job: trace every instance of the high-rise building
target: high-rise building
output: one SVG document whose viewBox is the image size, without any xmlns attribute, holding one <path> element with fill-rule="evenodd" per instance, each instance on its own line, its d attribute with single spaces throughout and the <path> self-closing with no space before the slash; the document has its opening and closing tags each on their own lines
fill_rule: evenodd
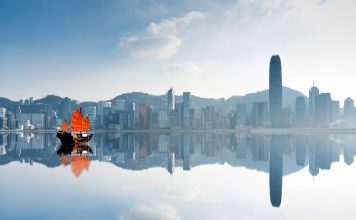
<svg viewBox="0 0 356 220">
<path fill-rule="evenodd" d="M 246 104 L 243 104 L 241 103 L 236 105 L 236 126 L 240 128 L 245 127 L 247 122 L 247 121 Z"/>
<path fill-rule="evenodd" d="M 140 104 L 139 107 L 139 128 L 142 129 L 147 129 L 148 127 L 148 105 L 146 104 Z"/>
<path fill-rule="evenodd" d="M 349 98 L 345 99 L 344 104 L 344 116 L 347 120 L 348 119 L 354 116 L 355 112 L 355 107 L 354 100 L 352 98 L 348 97 Z"/>
<path fill-rule="evenodd" d="M 266 127 L 268 123 L 268 102 L 254 102 L 252 106 L 251 124 L 252 126 L 257 128 L 260 127 Z M 282 117 L 282 114 L 279 116 Z"/>
<path fill-rule="evenodd" d="M 207 129 L 214 129 L 216 128 L 215 124 L 216 120 L 215 114 L 215 110 L 214 106 L 206 106 L 206 107 L 201 109 L 202 127 L 202 128 Z"/>
<path fill-rule="evenodd" d="M 167 110 L 166 112 L 163 108 L 163 110 L 158 110 L 158 127 L 161 128 L 166 128 L 168 124 L 168 117 Z"/>
<path fill-rule="evenodd" d="M 82 108 L 82 112 L 83 116 L 88 116 L 90 123 L 91 130 L 92 128 L 93 130 L 96 126 L 96 114 L 97 116 L 96 110 L 96 106 L 87 106 Z"/>
<path fill-rule="evenodd" d="M 0 107 L 0 117 L 5 117 L 6 113 L 6 108 L 4 108 Z"/>
<path fill-rule="evenodd" d="M 314 124 L 315 123 L 316 113 L 316 98 L 319 94 L 319 89 L 317 87 L 313 86 L 309 91 L 309 118 L 310 124 Z"/>
<path fill-rule="evenodd" d="M 183 127 L 183 104 L 182 102 L 179 102 L 175 103 L 176 121 L 177 119 L 176 123 L 176 127 L 181 128 Z"/>
<path fill-rule="evenodd" d="M 305 126 L 306 122 L 306 105 L 305 98 L 302 96 L 296 98 L 295 109 L 295 118 L 296 126 L 301 127 Z"/>
<path fill-rule="evenodd" d="M 119 110 L 123 111 L 126 110 L 126 103 L 124 99 L 121 99 L 113 101 L 113 105 L 112 108 L 113 106 L 115 110 Z"/>
<path fill-rule="evenodd" d="M 169 112 L 175 110 L 175 94 L 173 88 L 172 88 L 168 90 L 167 95 L 167 111 Z"/>
<path fill-rule="evenodd" d="M 112 107 L 111 106 L 111 102 L 105 101 L 100 101 L 97 103 L 96 114 L 97 112 L 97 117 L 96 126 L 98 127 L 102 127 L 100 128 L 104 127 L 104 108 Z"/>
<path fill-rule="evenodd" d="M 316 97 L 316 119 L 319 124 L 324 124 L 331 123 L 332 119 L 332 103 L 331 94 L 329 93 L 322 93 Z"/>
<path fill-rule="evenodd" d="M 333 100 L 332 103 L 332 121 L 334 122 L 340 119 L 341 112 L 340 111 L 340 101 Z"/>
<path fill-rule="evenodd" d="M 271 126 L 274 128 L 282 127 L 282 70 L 280 57 L 277 55 L 273 55 L 270 61 L 269 76 L 269 96 L 270 116 Z"/>
<path fill-rule="evenodd" d="M 63 119 L 67 120 L 67 122 L 69 122 L 71 118 L 72 108 L 72 100 L 70 98 L 66 97 L 65 97 L 61 104 L 60 111 L 61 109 L 60 113 L 60 117 Z"/>
<path fill-rule="evenodd" d="M 185 129 L 190 128 L 190 114 L 191 96 L 190 92 L 184 92 L 183 95 L 183 126 L 181 126 Z"/>
<path fill-rule="evenodd" d="M 290 128 L 292 124 L 293 118 L 292 111 L 290 107 L 286 107 L 288 108 L 283 108 L 282 113 L 282 123 L 283 121 L 282 126 L 285 128 Z"/>
</svg>

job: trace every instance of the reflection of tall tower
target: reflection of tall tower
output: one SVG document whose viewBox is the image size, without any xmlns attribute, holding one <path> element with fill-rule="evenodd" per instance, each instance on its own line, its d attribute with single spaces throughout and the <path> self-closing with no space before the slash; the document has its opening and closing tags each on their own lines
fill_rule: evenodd
<svg viewBox="0 0 356 220">
<path fill-rule="evenodd" d="M 183 166 L 183 170 L 190 170 L 190 147 L 191 149 L 190 142 L 190 136 L 188 135 L 183 135 Z"/>
<path fill-rule="evenodd" d="M 270 61 L 269 76 L 269 96 L 270 112 L 270 116 L 271 126 L 274 128 L 282 127 L 282 74 L 281 61 L 279 56 L 277 55 L 272 56 L 272 57 Z"/>
<path fill-rule="evenodd" d="M 304 137 L 301 137 L 297 136 L 295 140 L 296 148 L 296 162 L 298 166 L 304 166 L 305 164 L 307 153 L 307 149 L 306 142 Z"/>
<path fill-rule="evenodd" d="M 281 136 L 279 136 L 273 135 L 271 141 L 270 161 L 269 168 L 269 178 L 270 196 L 270 200 L 273 207 L 279 207 L 281 203 L 282 195 L 282 190 L 283 168 L 283 145 L 282 147 L 283 140 Z"/>
<path fill-rule="evenodd" d="M 167 160 L 167 171 L 171 174 L 175 173 L 174 172 L 175 164 L 175 154 L 174 152 L 170 152 L 169 150 L 167 157 L 168 157 Z"/>
</svg>

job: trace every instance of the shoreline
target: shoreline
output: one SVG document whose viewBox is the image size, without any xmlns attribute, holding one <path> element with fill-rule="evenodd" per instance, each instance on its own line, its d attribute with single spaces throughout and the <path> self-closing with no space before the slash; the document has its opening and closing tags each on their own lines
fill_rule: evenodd
<svg viewBox="0 0 356 220">
<path fill-rule="evenodd" d="M 328 134 L 356 134 L 356 128 L 252 128 L 248 129 L 215 129 L 211 130 L 199 129 L 147 129 L 113 130 L 105 129 L 107 130 L 95 130 L 91 133 L 128 133 L 126 134 L 133 133 L 161 134 L 207 134 L 211 133 L 218 134 L 241 134 L 264 135 L 272 135 L 276 134 L 289 135 L 299 135 Z M 21 133 L 46 134 L 54 134 L 59 130 L 54 130 L 0 130 L 0 134 Z"/>
</svg>

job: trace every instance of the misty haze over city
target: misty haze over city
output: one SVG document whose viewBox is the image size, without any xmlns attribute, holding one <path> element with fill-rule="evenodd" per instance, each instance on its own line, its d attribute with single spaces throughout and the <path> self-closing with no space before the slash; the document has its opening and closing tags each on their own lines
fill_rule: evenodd
<svg viewBox="0 0 356 220">
<path fill-rule="evenodd" d="M 164 220 L 269 219 L 352 219 L 356 195 L 356 158 L 356 94 L 354 76 L 356 72 L 356 2 L 351 0 L 116 0 L 0 0 L 0 219 L 38 219 L 135 220 L 160 219 Z"/>
</svg>

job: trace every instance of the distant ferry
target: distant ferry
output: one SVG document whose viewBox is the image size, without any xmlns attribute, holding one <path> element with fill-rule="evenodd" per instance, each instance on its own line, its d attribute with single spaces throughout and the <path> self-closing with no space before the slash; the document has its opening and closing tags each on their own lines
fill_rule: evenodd
<svg viewBox="0 0 356 220">
<path fill-rule="evenodd" d="M 61 130 L 57 132 L 57 136 L 63 144 L 84 144 L 90 141 L 93 135 L 90 131 L 90 122 L 88 117 L 83 117 L 80 109 L 78 109 L 73 112 L 71 120 L 71 123 L 70 130 L 66 120 L 63 120 L 61 128 Z"/>
</svg>

